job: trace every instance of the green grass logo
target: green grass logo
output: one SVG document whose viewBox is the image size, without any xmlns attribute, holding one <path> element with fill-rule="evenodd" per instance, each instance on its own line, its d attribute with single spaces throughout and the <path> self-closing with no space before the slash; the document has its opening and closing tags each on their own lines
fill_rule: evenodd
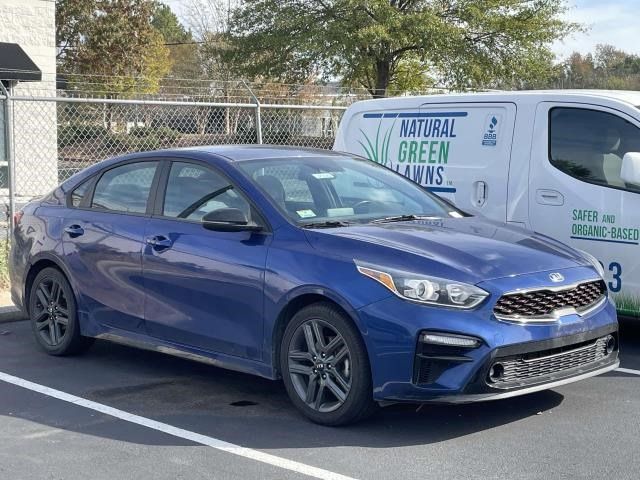
<svg viewBox="0 0 640 480">
<path fill-rule="evenodd" d="M 616 294 L 612 295 L 617 310 L 619 314 L 628 316 L 640 317 L 640 297 L 628 293 L 622 292 L 624 293 Z"/>
<path fill-rule="evenodd" d="M 364 141 L 358 141 L 364 150 L 366 157 L 370 160 L 385 166 L 389 163 L 389 156 L 390 140 L 396 121 L 393 122 L 389 129 L 384 132 L 381 132 L 382 120 L 381 118 L 376 132 L 375 139 L 370 138 L 361 128 L 360 131 L 362 134 Z"/>
</svg>

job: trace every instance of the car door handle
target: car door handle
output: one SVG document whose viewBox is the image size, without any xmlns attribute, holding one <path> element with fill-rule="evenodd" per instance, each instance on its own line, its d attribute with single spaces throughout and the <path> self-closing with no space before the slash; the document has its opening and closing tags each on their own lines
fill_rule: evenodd
<svg viewBox="0 0 640 480">
<path fill-rule="evenodd" d="M 543 189 L 538 189 L 536 192 L 536 200 L 538 204 L 547 205 L 560 206 L 564 205 L 564 196 L 559 192 L 555 190 Z"/>
<path fill-rule="evenodd" d="M 151 246 L 155 249 L 166 249 L 172 247 L 172 241 L 164 235 L 158 235 L 150 237 L 146 238 L 146 243 Z"/>
<path fill-rule="evenodd" d="M 72 238 L 74 238 L 80 236 L 84 234 L 84 230 L 80 225 L 74 224 L 75 225 L 70 225 L 64 228 L 64 231 Z"/>
</svg>

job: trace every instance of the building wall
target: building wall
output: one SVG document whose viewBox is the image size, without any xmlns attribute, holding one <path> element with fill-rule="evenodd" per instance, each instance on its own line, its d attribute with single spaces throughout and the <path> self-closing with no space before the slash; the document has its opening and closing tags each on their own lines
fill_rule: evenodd
<svg viewBox="0 0 640 480">
<path fill-rule="evenodd" d="M 57 147 L 56 104 L 47 102 L 16 101 L 12 103 L 13 113 L 13 153 L 15 161 L 15 183 L 17 196 L 29 197 L 45 193 L 57 184 Z M 20 82 L 13 90 L 13 95 L 55 97 L 56 48 L 55 39 L 55 0 L 0 0 L 0 42 L 18 43 L 42 71 L 42 82 Z"/>
</svg>

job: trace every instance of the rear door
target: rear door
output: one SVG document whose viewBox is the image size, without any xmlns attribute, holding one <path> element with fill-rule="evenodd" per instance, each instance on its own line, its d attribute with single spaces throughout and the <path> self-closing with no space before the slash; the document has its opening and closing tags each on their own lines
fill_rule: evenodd
<svg viewBox="0 0 640 480">
<path fill-rule="evenodd" d="M 80 314 L 98 324 L 144 333 L 144 290 L 141 259 L 145 225 L 150 215 L 150 208 L 154 179 L 159 171 L 157 161 L 147 160 L 119 164 L 90 179 L 76 188 L 70 196 L 70 207 L 64 220 L 63 247 L 66 261 L 71 272 L 79 295 L 79 306 Z"/>
<path fill-rule="evenodd" d="M 515 103 L 447 103 L 438 104 L 426 103 L 410 109 L 380 110 L 357 113 L 348 120 L 344 135 L 348 151 L 364 156 L 402 174 L 431 191 L 448 199 L 464 210 L 479 213 L 498 220 L 506 221 L 507 183 L 516 110 Z"/>
<path fill-rule="evenodd" d="M 618 308 L 625 313 L 638 314 L 640 309 L 640 263 L 637 258 L 640 253 L 640 187 L 624 183 L 619 177 L 624 153 L 640 151 L 640 125 L 637 119 L 618 110 L 590 104 L 543 102 L 537 108 L 529 180 L 529 216 L 532 228 L 594 255 L 604 265 L 609 289 L 615 296 Z"/>
</svg>

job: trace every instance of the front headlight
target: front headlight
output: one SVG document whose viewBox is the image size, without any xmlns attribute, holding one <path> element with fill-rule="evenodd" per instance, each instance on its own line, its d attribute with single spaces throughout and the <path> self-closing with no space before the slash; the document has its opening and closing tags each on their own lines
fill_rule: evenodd
<svg viewBox="0 0 640 480">
<path fill-rule="evenodd" d="M 596 270 L 600 276 L 600 277 L 604 278 L 605 273 L 604 268 L 600 262 L 592 255 L 589 253 L 585 251 L 581 250 L 577 249 L 583 256 Z"/>
<path fill-rule="evenodd" d="M 452 308 L 471 309 L 475 307 L 488 297 L 489 293 L 473 285 L 446 279 L 401 271 L 395 269 L 379 267 L 356 260 L 354 260 L 359 272 L 368 277 L 379 282 L 399 297 L 415 302 Z"/>
</svg>

